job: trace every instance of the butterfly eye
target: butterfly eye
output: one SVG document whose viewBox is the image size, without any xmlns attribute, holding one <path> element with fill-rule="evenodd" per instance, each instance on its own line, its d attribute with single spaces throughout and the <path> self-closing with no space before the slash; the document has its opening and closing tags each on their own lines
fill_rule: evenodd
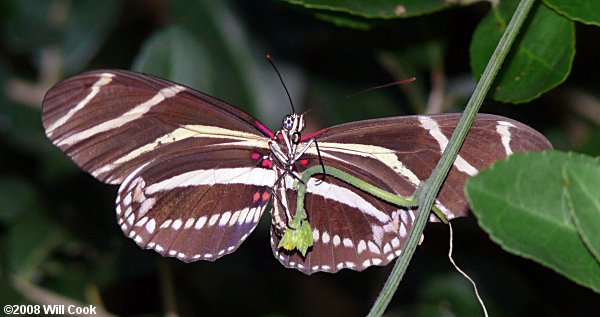
<svg viewBox="0 0 600 317">
<path fill-rule="evenodd" d="M 294 144 L 298 144 L 300 143 L 301 135 L 299 132 L 294 132 L 292 135 L 291 143 L 292 142 Z"/>
<path fill-rule="evenodd" d="M 304 130 L 305 126 L 305 121 L 303 116 L 302 114 L 299 118 L 298 128 L 297 130 L 301 132 L 302 131 Z"/>
<path fill-rule="evenodd" d="M 293 128 L 294 124 L 294 120 L 292 115 L 286 115 L 283 119 L 282 126 L 284 130 L 289 131 Z"/>
</svg>

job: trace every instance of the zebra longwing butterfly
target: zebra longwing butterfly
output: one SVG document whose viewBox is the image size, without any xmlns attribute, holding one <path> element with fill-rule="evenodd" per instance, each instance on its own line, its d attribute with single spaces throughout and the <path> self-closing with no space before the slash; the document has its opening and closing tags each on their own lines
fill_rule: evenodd
<svg viewBox="0 0 600 317">
<path fill-rule="evenodd" d="M 438 161 L 459 118 L 459 114 L 448 114 L 396 117 L 354 122 L 303 135 L 304 117 L 296 114 L 285 116 L 281 130 L 275 133 L 246 113 L 226 103 L 184 86 L 149 75 L 119 70 L 103 70 L 90 72 L 67 79 L 48 90 L 43 102 L 43 123 L 48 138 L 79 166 L 101 181 L 110 184 L 120 184 L 116 205 L 118 223 L 125 234 L 143 248 L 153 249 L 164 256 L 175 257 L 185 262 L 216 259 L 235 251 L 254 229 L 271 200 L 271 244 L 274 256 L 285 266 L 310 274 L 318 271 L 333 272 L 346 268 L 360 271 L 372 265 L 385 265 L 400 254 L 415 216 L 414 209 L 398 207 L 379 200 L 333 177 L 311 178 L 306 184 L 305 206 L 312 231 L 313 245 L 305 255 L 278 247 L 281 237 L 296 209 L 296 190 L 293 185 L 301 171 L 318 164 L 334 167 L 388 191 L 405 196 L 412 195 L 420 182 L 428 177 Z M 466 215 L 468 207 L 463 192 L 465 180 L 493 162 L 515 152 L 548 150 L 552 146 L 540 133 L 521 123 L 500 116 L 479 114 L 439 194 L 436 206 L 450 219 Z"/>
</svg>

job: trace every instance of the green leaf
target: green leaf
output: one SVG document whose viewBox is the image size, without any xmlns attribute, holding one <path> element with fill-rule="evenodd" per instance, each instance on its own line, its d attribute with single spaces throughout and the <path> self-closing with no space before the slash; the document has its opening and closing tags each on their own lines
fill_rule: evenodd
<svg viewBox="0 0 600 317">
<path fill-rule="evenodd" d="M 42 46 L 50 44 L 60 38 L 61 16 L 66 10 L 66 1 L 51 1 L 23 0 L 21 1 L 14 1 L 8 6 L 10 12 L 2 22 L 2 27 L 3 43 L 7 49 L 15 53 L 34 52 Z"/>
<path fill-rule="evenodd" d="M 514 254 L 531 259 L 550 268 L 580 284 L 600 292 L 600 266 L 581 240 L 570 215 L 564 195 L 562 168 L 568 164 L 585 164 L 600 167 L 599 161 L 584 155 L 554 151 L 540 153 L 518 153 L 503 161 L 499 161 L 469 180 L 466 185 L 466 194 L 473 212 L 477 216 L 480 226 L 489 234 L 492 239 L 506 250 Z"/>
<path fill-rule="evenodd" d="M 59 43 L 63 57 L 61 65 L 65 73 L 70 74 L 80 71 L 96 54 L 107 37 L 116 24 L 118 15 L 119 2 L 114 0 L 100 1 L 90 0 L 68 1 L 61 0 L 53 1 L 24 0 L 12 2 L 12 12 L 3 24 L 3 30 L 5 41 L 10 50 L 21 53 L 27 52 L 37 54 L 42 48 Z"/>
<path fill-rule="evenodd" d="M 187 31 L 182 26 L 172 26 L 168 28 L 156 33 L 145 42 L 140 53 L 136 58 L 132 67 L 134 70 L 155 75 L 160 77 L 167 78 L 173 81 L 210 92 L 210 83 L 209 76 L 205 75 L 212 71 L 208 63 L 207 53 L 203 46 Z"/>
<path fill-rule="evenodd" d="M 63 69 L 65 73 L 70 74 L 78 72 L 94 57 L 109 34 L 116 24 L 119 12 L 119 2 L 114 0 L 94 1 L 96 0 L 79 0 L 71 2 L 69 16 L 64 29 L 62 45 L 63 61 Z"/>
<path fill-rule="evenodd" d="M 20 214 L 29 210 L 39 207 L 37 203 L 39 198 L 33 185 L 21 179 L 13 178 L 0 178 L 0 222 L 5 223 L 9 223 Z"/>
<path fill-rule="evenodd" d="M 345 0 L 332 1 L 322 0 L 285 0 L 290 3 L 312 9 L 334 11 L 369 18 L 382 18 L 386 19 L 415 16 L 430 13 L 435 11 L 439 11 L 454 5 L 452 1 L 440 0 L 387 0 L 367 1 Z"/>
<path fill-rule="evenodd" d="M 322 20 L 332 23 L 339 27 L 346 27 L 361 30 L 367 30 L 372 28 L 373 24 L 372 20 L 368 20 L 365 18 L 334 11 L 320 11 L 315 13 L 315 17 Z"/>
<path fill-rule="evenodd" d="M 505 102 L 518 103 L 526 102 L 538 97 L 563 82 L 570 72 L 575 52 L 574 47 L 575 42 L 574 23 L 570 20 L 541 4 L 537 3 L 529 14 L 528 20 L 521 31 L 517 40 L 501 69 L 492 87 L 491 96 L 494 100 Z M 472 75 L 479 78 L 515 9 L 519 1 L 513 0 L 503 1 L 491 10 L 477 28 L 473 36 L 470 48 Z"/>
<path fill-rule="evenodd" d="M 9 219 L 11 224 L 6 233 L 6 252 L 8 263 L 11 273 L 29 279 L 40 265 L 54 249 L 60 246 L 65 237 L 62 231 L 51 218 L 49 218 L 40 203 L 41 199 L 31 184 L 21 181 L 6 178 L 0 180 L 0 189 L 4 193 L 1 197 L 0 206 L 4 206 L 1 214 Z"/>
<path fill-rule="evenodd" d="M 544 0 L 544 3 L 561 14 L 564 15 L 573 20 L 592 25 L 600 26 L 600 9 L 597 0 Z"/>
<path fill-rule="evenodd" d="M 600 167 L 596 165 L 584 164 L 570 164 L 565 166 L 564 171 L 565 182 L 564 183 L 569 204 L 569 208 L 573 217 L 575 226 L 583 241 L 600 264 Z"/>
</svg>

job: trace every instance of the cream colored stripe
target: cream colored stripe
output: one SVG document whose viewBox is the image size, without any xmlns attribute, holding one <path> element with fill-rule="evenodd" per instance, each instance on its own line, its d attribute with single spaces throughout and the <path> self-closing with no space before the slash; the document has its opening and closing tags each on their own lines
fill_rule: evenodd
<svg viewBox="0 0 600 317">
<path fill-rule="evenodd" d="M 441 152 L 444 151 L 448 143 L 448 139 L 442 132 L 438 124 L 435 120 L 430 117 L 426 116 L 419 116 L 418 118 L 423 128 L 429 131 L 429 134 L 438 142 Z M 478 170 L 469 163 L 463 158 L 459 155 L 458 155 L 453 165 L 460 171 L 472 176 L 478 173 Z"/>
<path fill-rule="evenodd" d="M 48 132 L 48 136 L 52 137 L 54 131 L 57 127 L 61 126 L 68 120 L 76 113 L 82 109 L 98 94 L 102 86 L 109 84 L 115 76 L 115 74 L 109 73 L 101 73 L 99 76 L 100 79 L 93 84 L 90 93 L 74 107 L 69 110 L 67 114 L 60 118 L 52 124 L 46 129 Z"/>
<path fill-rule="evenodd" d="M 106 121 L 98 125 L 96 125 L 88 129 L 72 135 L 58 142 L 58 146 L 70 145 L 100 133 L 108 131 L 122 126 L 139 118 L 146 113 L 153 107 L 159 104 L 166 99 L 173 97 L 180 92 L 185 90 L 187 88 L 177 85 L 167 87 L 162 89 L 150 99 L 143 103 L 136 106 L 119 117 Z"/>
<path fill-rule="evenodd" d="M 268 149 L 268 139 L 264 137 L 255 134 L 221 128 L 220 127 L 197 125 L 187 125 L 177 129 L 158 138 L 152 142 L 138 148 L 115 161 L 99 168 L 93 171 L 92 175 L 97 176 L 115 169 L 117 166 L 132 160 L 163 145 L 176 142 L 190 138 L 196 138 L 200 137 L 205 138 L 233 140 L 240 140 L 237 142 L 226 142 L 229 144 L 235 144 L 236 146 L 243 147 Z M 219 143 L 208 146 L 222 145 L 224 143 Z"/>
<path fill-rule="evenodd" d="M 513 154 L 513 152 L 510 146 L 511 136 L 511 134 L 509 128 L 511 127 L 515 127 L 515 125 L 509 122 L 503 121 L 498 121 L 498 125 L 496 127 L 496 131 L 501 137 L 501 141 L 505 150 L 507 156 L 509 156 Z"/>
<path fill-rule="evenodd" d="M 397 173 L 408 179 L 413 185 L 418 186 L 420 182 L 419 178 L 399 160 L 397 155 L 391 150 L 383 147 L 364 144 L 341 143 L 319 142 L 319 147 L 322 156 L 334 158 L 338 160 L 343 160 L 326 152 L 335 152 L 361 156 L 362 157 L 369 157 L 377 160 L 389 167 Z M 316 148 L 313 147 L 306 152 L 316 155 Z"/>
<path fill-rule="evenodd" d="M 131 152 L 127 155 L 114 162 L 117 164 L 121 164 L 130 160 L 131 160 L 160 146 L 190 138 L 228 139 L 247 141 L 264 141 L 264 147 L 267 147 L 267 140 L 263 137 L 254 134 L 212 126 L 196 125 L 186 125 L 177 129 L 158 138 L 152 142 L 145 145 Z"/>
<path fill-rule="evenodd" d="M 223 184 L 240 184 L 273 187 L 275 180 L 275 173 L 273 170 L 261 168 L 215 168 L 217 169 L 200 170 L 196 170 L 184 173 L 159 182 L 146 187 L 144 191 L 145 195 L 151 195 L 161 191 L 167 191 L 176 188 L 192 186 Z"/>
<path fill-rule="evenodd" d="M 352 190 L 322 181 L 312 178 L 307 183 L 307 192 L 312 194 L 321 196 L 327 200 L 333 200 L 351 207 L 359 209 L 362 213 L 375 218 L 380 222 L 384 224 L 390 222 L 391 218 L 385 213 L 374 206 Z M 295 179 L 289 175 L 286 175 L 285 180 L 286 188 L 292 188 Z"/>
</svg>

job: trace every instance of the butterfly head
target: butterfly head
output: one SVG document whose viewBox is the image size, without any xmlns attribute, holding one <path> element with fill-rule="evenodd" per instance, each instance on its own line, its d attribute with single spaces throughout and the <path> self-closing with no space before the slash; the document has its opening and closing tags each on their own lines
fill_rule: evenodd
<svg viewBox="0 0 600 317">
<path fill-rule="evenodd" d="M 305 128 L 305 122 L 303 114 L 297 115 L 299 114 L 294 113 L 285 116 L 282 122 L 282 126 L 283 132 L 287 134 L 291 138 L 292 143 L 297 144 L 300 142 L 302 130 Z"/>
</svg>

